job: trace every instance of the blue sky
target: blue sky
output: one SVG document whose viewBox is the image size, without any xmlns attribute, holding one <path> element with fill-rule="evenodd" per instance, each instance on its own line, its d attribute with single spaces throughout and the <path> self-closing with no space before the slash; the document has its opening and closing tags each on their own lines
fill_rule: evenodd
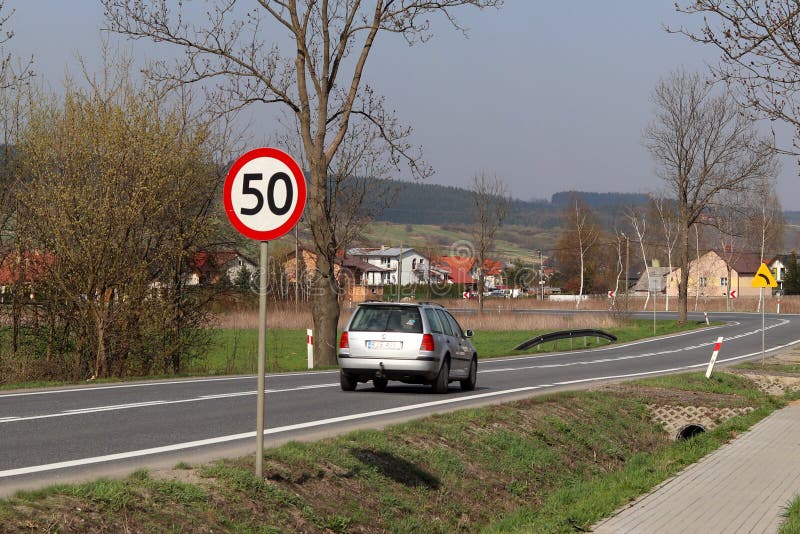
<svg viewBox="0 0 800 534">
<path fill-rule="evenodd" d="M 467 39 L 440 20 L 435 21 L 432 41 L 409 48 L 401 39 L 387 34 L 379 38 L 368 65 L 365 79 L 384 95 L 403 123 L 414 127 L 413 143 L 423 147 L 426 161 L 435 167 L 432 182 L 466 187 L 475 173 L 495 174 L 507 181 L 511 193 L 520 199 L 543 198 L 562 190 L 611 191 L 649 193 L 663 189 L 650 156 L 642 146 L 641 132 L 653 115 L 649 95 L 658 79 L 678 67 L 699 71 L 716 58 L 714 51 L 662 31 L 663 24 L 696 26 L 700 21 L 676 13 L 670 1 L 621 0 L 613 2 L 508 0 L 502 10 L 461 10 L 459 20 L 470 29 Z M 5 47 L 15 55 L 34 56 L 36 74 L 57 91 L 67 71 L 78 73 L 76 56 L 83 56 L 90 68 L 97 65 L 103 14 L 98 1 L 7 0 L 7 8 L 16 9 L 9 26 L 17 35 Z M 778 186 L 785 209 L 800 209 L 800 187 L 796 161 L 785 158 Z M 252 146 L 264 144 L 273 132 L 274 112 L 263 107 L 251 109 L 253 121 L 249 136 Z M 125 44 L 140 61 L 173 52 L 148 42 L 141 41 Z M 782 129 L 777 140 L 789 144 L 791 131 Z"/>
</svg>

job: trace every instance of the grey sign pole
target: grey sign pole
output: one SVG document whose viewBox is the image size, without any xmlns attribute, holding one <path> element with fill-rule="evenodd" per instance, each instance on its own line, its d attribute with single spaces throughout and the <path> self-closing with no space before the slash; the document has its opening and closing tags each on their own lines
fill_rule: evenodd
<svg viewBox="0 0 800 534">
<path fill-rule="evenodd" d="M 260 247 L 259 294 L 259 320 L 258 343 L 258 365 L 257 388 L 257 416 L 255 476 L 260 479 L 263 477 L 264 422 L 265 408 L 265 359 L 266 337 L 267 307 L 267 277 L 268 241 L 261 241 Z"/>
</svg>

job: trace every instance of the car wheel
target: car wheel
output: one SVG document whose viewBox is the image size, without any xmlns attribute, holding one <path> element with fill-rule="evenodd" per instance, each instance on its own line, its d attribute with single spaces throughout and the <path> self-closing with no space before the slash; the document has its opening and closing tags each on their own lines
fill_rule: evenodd
<svg viewBox="0 0 800 534">
<path fill-rule="evenodd" d="M 384 378 L 374 378 L 373 383 L 375 390 L 380 391 L 385 391 L 386 388 L 388 383 L 388 379 Z"/>
<path fill-rule="evenodd" d="M 357 379 L 356 377 L 346 373 L 342 370 L 340 370 L 340 386 L 343 391 L 355 391 L 357 384 Z"/>
<path fill-rule="evenodd" d="M 460 381 L 460 386 L 462 390 L 466 391 L 470 391 L 474 390 L 476 386 L 477 376 L 477 359 L 474 355 L 470 364 L 468 378 Z"/>
<path fill-rule="evenodd" d="M 450 366 L 449 359 L 445 359 L 440 369 L 439 373 L 432 383 L 433 391 L 440 394 L 447 393 L 449 388 L 448 386 L 449 382 L 449 374 Z"/>
</svg>

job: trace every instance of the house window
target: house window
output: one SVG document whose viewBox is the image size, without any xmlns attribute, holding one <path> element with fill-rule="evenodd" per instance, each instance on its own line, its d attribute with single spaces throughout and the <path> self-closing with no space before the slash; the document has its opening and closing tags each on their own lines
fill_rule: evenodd
<svg viewBox="0 0 800 534">
<path fill-rule="evenodd" d="M 707 287 L 707 278 L 705 277 L 700 277 L 699 280 L 699 286 L 702 287 Z"/>
<path fill-rule="evenodd" d="M 727 287 L 728 285 L 728 278 L 726 277 L 721 277 L 720 280 L 720 285 L 723 287 Z"/>
<path fill-rule="evenodd" d="M 412 258 L 412 270 L 416 269 L 416 265 L 417 261 L 415 257 L 413 260 Z"/>
<path fill-rule="evenodd" d="M 391 265 L 390 264 L 390 258 L 386 256 L 382 256 L 381 259 L 381 264 L 385 266 Z"/>
</svg>

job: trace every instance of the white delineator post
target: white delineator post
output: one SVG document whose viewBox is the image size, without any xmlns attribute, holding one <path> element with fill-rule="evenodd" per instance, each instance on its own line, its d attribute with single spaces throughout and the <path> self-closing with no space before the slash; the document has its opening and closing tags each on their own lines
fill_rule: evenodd
<svg viewBox="0 0 800 534">
<path fill-rule="evenodd" d="M 313 329 L 307 329 L 307 355 L 308 369 L 313 369 L 314 365 L 313 350 Z"/>
<path fill-rule="evenodd" d="M 723 337 L 719 337 L 714 347 L 711 359 L 708 366 L 705 376 L 706 378 L 710 378 L 717 356 L 721 348 Z"/>
</svg>

